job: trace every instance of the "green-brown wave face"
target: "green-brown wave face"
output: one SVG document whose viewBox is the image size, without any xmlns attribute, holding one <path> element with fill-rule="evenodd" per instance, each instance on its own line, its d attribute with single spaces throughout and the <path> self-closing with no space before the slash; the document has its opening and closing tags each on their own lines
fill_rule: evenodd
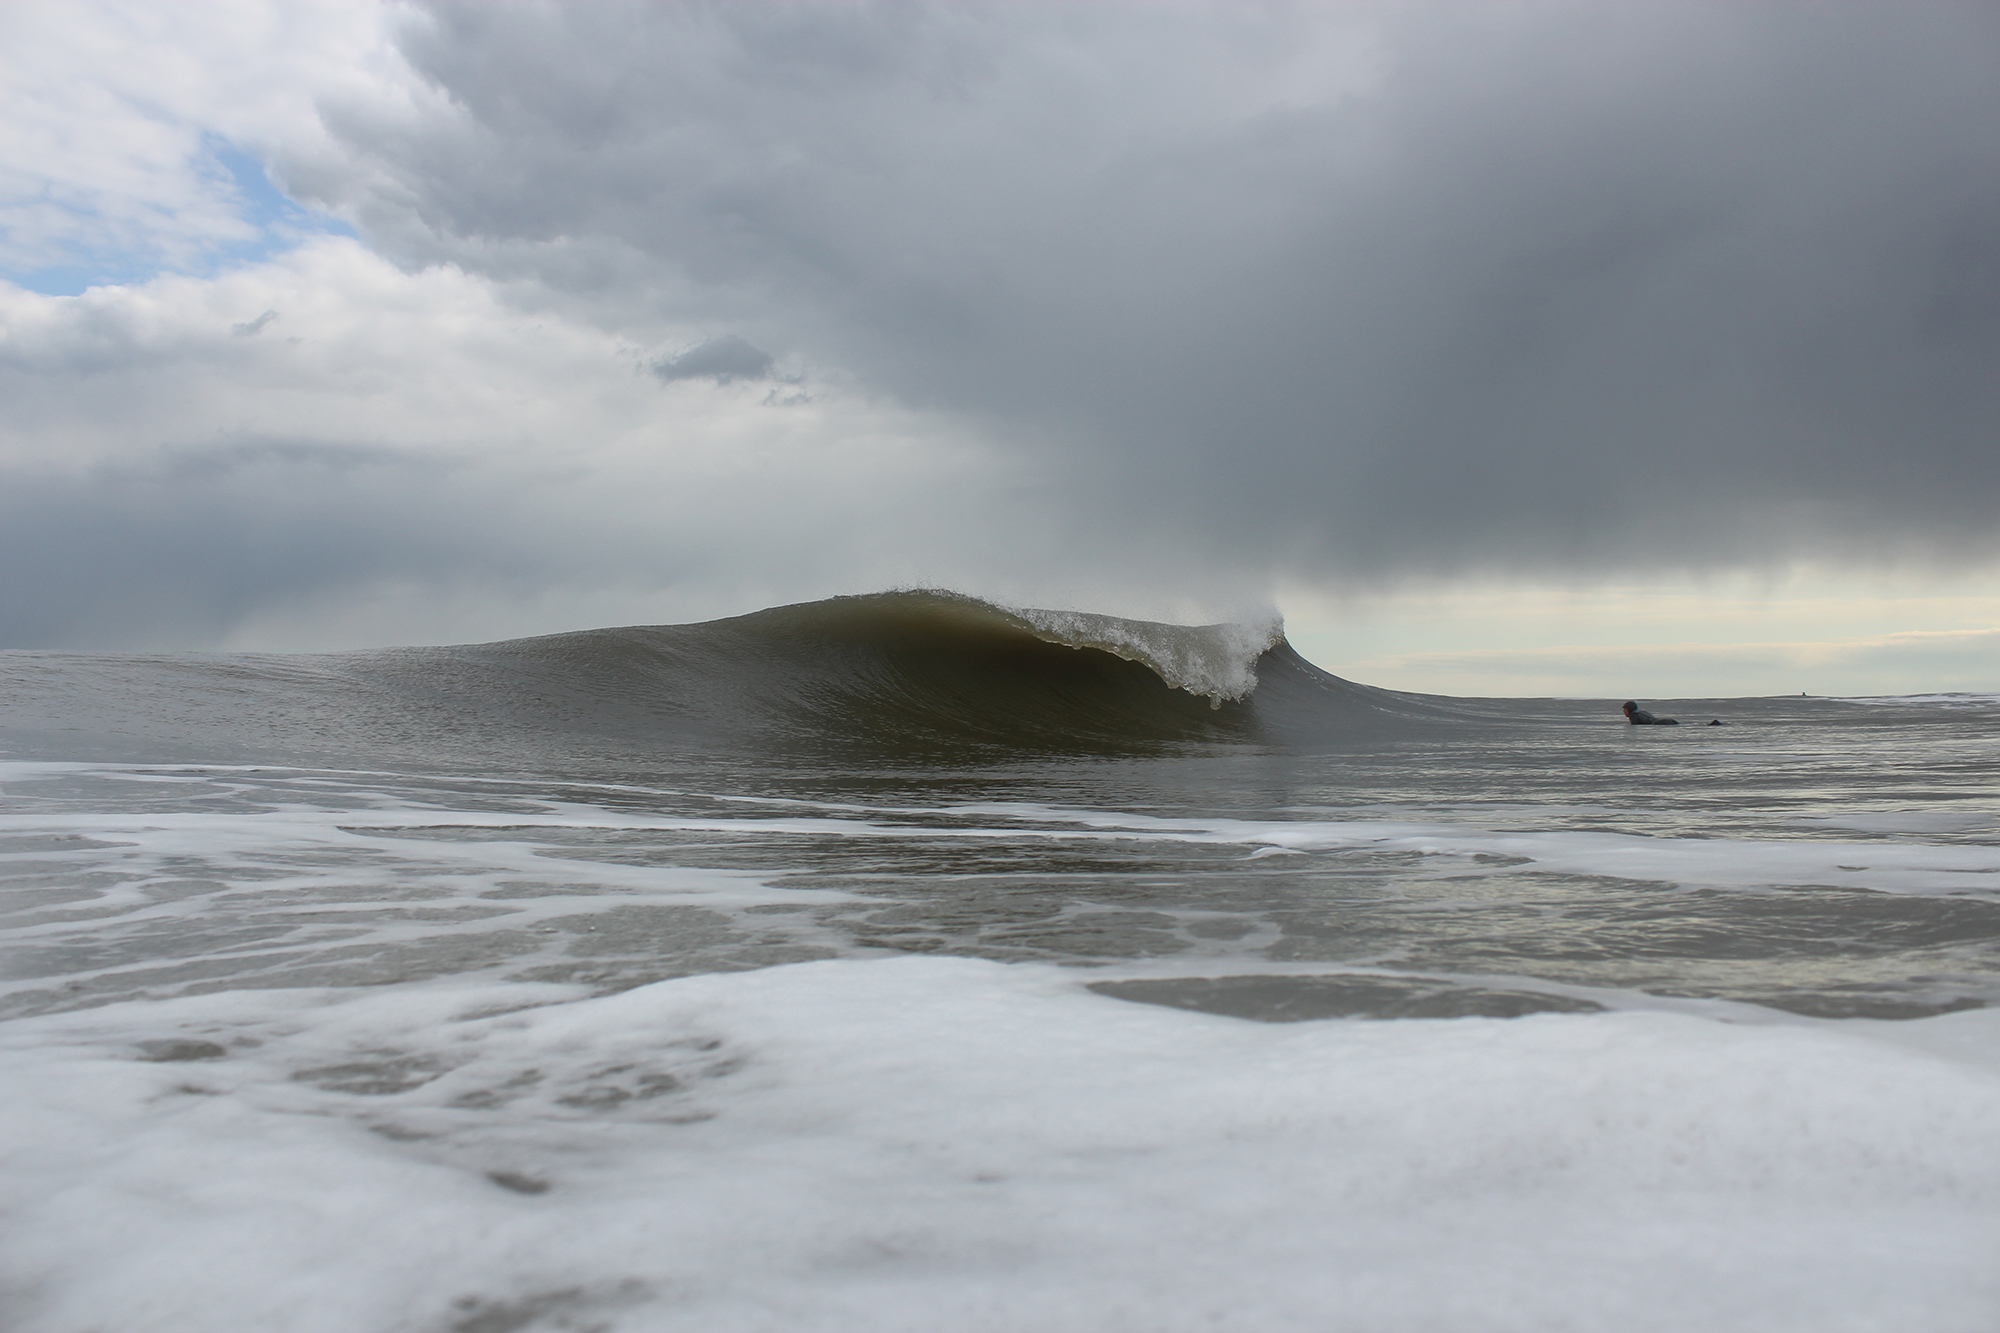
<svg viewBox="0 0 2000 1333">
<path fill-rule="evenodd" d="M 437 763 L 516 766 L 646 762 L 672 754 L 757 761 L 791 755 L 979 763 L 1017 755 L 1150 753 L 1190 747 L 1323 749 L 1478 721 L 1483 710 L 1358 686 L 1316 669 L 1290 648 L 1278 626 L 1176 626 L 1075 613 L 1010 609 L 951 593 L 920 591 L 837 598 L 693 625 L 602 629 L 486 644 L 307 656 L 12 654 L 7 665 L 13 743 L 32 753 L 59 739 L 62 753 L 169 759 L 281 758 L 290 761 L 407 754 Z"/>
</svg>

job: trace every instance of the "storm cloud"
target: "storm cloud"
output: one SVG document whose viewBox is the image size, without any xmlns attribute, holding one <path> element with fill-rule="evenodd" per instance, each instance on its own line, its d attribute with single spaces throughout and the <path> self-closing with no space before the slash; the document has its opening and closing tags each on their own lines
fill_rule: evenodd
<svg viewBox="0 0 2000 1333">
<path fill-rule="evenodd" d="M 18 576 L 0 591 L 0 646 L 381 642 L 687 618 L 903 582 L 1147 616 L 1214 618 L 1283 587 L 1338 599 L 1430 581 L 1587 581 L 1817 567 L 1975 569 L 2000 558 L 2000 11 L 1976 4 L 1457 4 L 425 3 L 380 8 L 232 2 L 196 11 L 25 5 L 0 13 L 0 267 L 23 286 L 0 286 L 0 552 Z M 369 619 L 391 592 L 431 611 Z"/>
<path fill-rule="evenodd" d="M 699 344 L 681 353 L 663 358 L 653 363 L 651 371 L 663 384 L 689 379 L 709 379 L 718 384 L 727 384 L 739 380 L 758 380 L 770 376 L 775 359 L 739 336 L 728 335 Z"/>
<path fill-rule="evenodd" d="M 2000 10 L 1970 5 L 951 6 L 898 4 L 501 6 L 432 2 L 401 35 L 401 51 L 442 97 L 393 125 L 329 116 L 331 131 L 368 170 L 326 196 L 405 262 L 450 262 L 559 290 L 609 327 L 656 306 L 696 309 L 914 403 L 977 420 L 1006 446 L 1034 454 L 1107 522 L 1167 526 L 1236 563 L 1351 579 L 1414 569 L 1742 564 L 1791 558 L 1990 554 L 2000 484 Z"/>
</svg>

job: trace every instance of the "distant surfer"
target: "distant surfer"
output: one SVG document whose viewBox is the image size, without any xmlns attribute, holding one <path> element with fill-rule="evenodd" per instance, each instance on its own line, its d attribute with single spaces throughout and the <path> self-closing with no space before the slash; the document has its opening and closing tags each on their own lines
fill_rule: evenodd
<svg viewBox="0 0 2000 1333">
<path fill-rule="evenodd" d="M 1660 718 L 1648 711 L 1639 708 L 1636 702 L 1627 700 L 1621 707 L 1629 723 L 1633 725 L 1679 725 L 1676 718 Z"/>
</svg>

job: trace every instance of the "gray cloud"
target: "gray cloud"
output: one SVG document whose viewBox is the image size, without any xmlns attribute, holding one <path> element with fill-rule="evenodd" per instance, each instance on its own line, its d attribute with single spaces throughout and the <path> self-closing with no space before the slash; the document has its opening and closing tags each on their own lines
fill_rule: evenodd
<svg viewBox="0 0 2000 1333">
<path fill-rule="evenodd" d="M 329 110 L 352 170 L 313 178 L 390 253 L 539 282 L 611 328 L 664 308 L 736 326 L 1038 455 L 1076 508 L 1131 530 L 1163 530 L 1240 567 L 1354 580 L 1466 569 L 1692 568 L 1791 559 L 1993 555 L 2000 490 L 2000 11 L 1981 5 L 1806 4 L 1297 6 L 606 5 L 520 8 L 437 0 L 402 35 L 404 54 L 447 97 L 399 122 Z"/>
<path fill-rule="evenodd" d="M 260 440 L 75 471 L 14 468 L 0 497 L 0 559 L 12 573 L 0 593 L 0 627 L 6 646 L 206 647 L 253 611 L 420 568 L 441 579 L 505 563 L 510 542 L 495 542 L 467 497 L 453 495 L 438 464 L 377 450 L 299 440 Z"/>
<path fill-rule="evenodd" d="M 1114 5 L 896 3 L 491 5 L 449 2 L 407 10 L 327 9 L 319 29 L 177 18 L 158 62 L 116 59 L 115 17 L 80 10 L 67 67 L 116 71 L 118 96 L 69 75 L 35 84 L 33 124 L 87 127 L 63 178 L 195 242 L 247 221 L 194 216 L 172 143 L 255 142 L 288 192 L 357 220 L 373 248 L 326 237 L 258 264 L 54 299 L 0 289 L 0 646 L 330 645 L 477 637 L 710 614 L 896 583 L 949 583 L 1010 600 L 1206 620 L 1278 587 L 1327 602 L 1429 576 L 1655 583 L 1702 571 L 1897 561 L 1932 572 L 2000 556 L 2000 12 L 1989 6 L 1796 4 Z M 721 388 L 810 371 L 813 394 Z M 172 134 L 137 113 L 173 93 Z M 399 24 L 402 57 L 376 43 L 379 23 Z"/>
<path fill-rule="evenodd" d="M 726 335 L 700 344 L 680 354 L 660 359 L 650 366 L 652 373 L 663 383 L 692 379 L 708 379 L 718 384 L 727 384 L 737 380 L 758 380 L 770 377 L 774 358 L 737 335 Z"/>
<path fill-rule="evenodd" d="M 406 275 L 353 242 L 336 238 L 211 280 L 176 277 L 64 299 L 0 289 L 0 647 L 339 646 L 487 638 L 606 624 L 700 619 L 762 605 L 911 582 L 973 584 L 985 570 L 984 588 L 1022 597 L 1080 548 L 1070 542 L 1031 562 L 1015 559 L 1039 509 L 1034 476 L 946 420 L 831 384 L 808 400 L 775 387 L 761 398 L 706 382 L 766 365 L 748 344 L 698 344 L 677 368 L 693 379 L 664 394 L 638 348 L 691 342 L 687 325 L 657 324 L 642 341 L 614 335 L 549 310 L 509 306 L 495 284 L 446 266 Z M 236 337 L 230 329 L 254 312 L 283 309 L 287 337 Z"/>
<path fill-rule="evenodd" d="M 732 495 L 702 496 L 677 506 L 623 504 L 613 488 L 545 469 L 306 439 L 271 438 L 180 448 L 80 470 L 13 468 L 0 498 L 0 647 L 208 648 L 245 629 L 328 647 L 314 623 L 345 617 L 373 602 L 389 607 L 413 591 L 415 602 L 449 610 L 449 623 L 379 607 L 358 617 L 359 645 L 503 636 L 650 618 L 629 610 L 665 586 L 690 578 L 722 591 L 721 609 L 733 609 L 732 578 L 755 585 L 772 563 L 799 562 L 832 545 L 825 531 L 762 535 L 756 551 L 728 542 L 728 527 L 757 521 L 734 511 Z M 644 496 L 672 482 L 651 476 L 634 487 Z M 559 590 L 569 606 L 545 604 Z"/>
</svg>

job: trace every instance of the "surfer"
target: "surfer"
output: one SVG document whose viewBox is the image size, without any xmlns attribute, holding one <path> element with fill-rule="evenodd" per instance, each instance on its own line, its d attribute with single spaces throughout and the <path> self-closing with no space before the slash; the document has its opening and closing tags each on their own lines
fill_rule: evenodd
<svg viewBox="0 0 2000 1333">
<path fill-rule="evenodd" d="M 1628 700 L 1621 707 L 1628 721 L 1633 725 L 1679 725 L 1676 718 L 1660 718 L 1648 711 L 1639 708 L 1636 702 Z"/>
</svg>

